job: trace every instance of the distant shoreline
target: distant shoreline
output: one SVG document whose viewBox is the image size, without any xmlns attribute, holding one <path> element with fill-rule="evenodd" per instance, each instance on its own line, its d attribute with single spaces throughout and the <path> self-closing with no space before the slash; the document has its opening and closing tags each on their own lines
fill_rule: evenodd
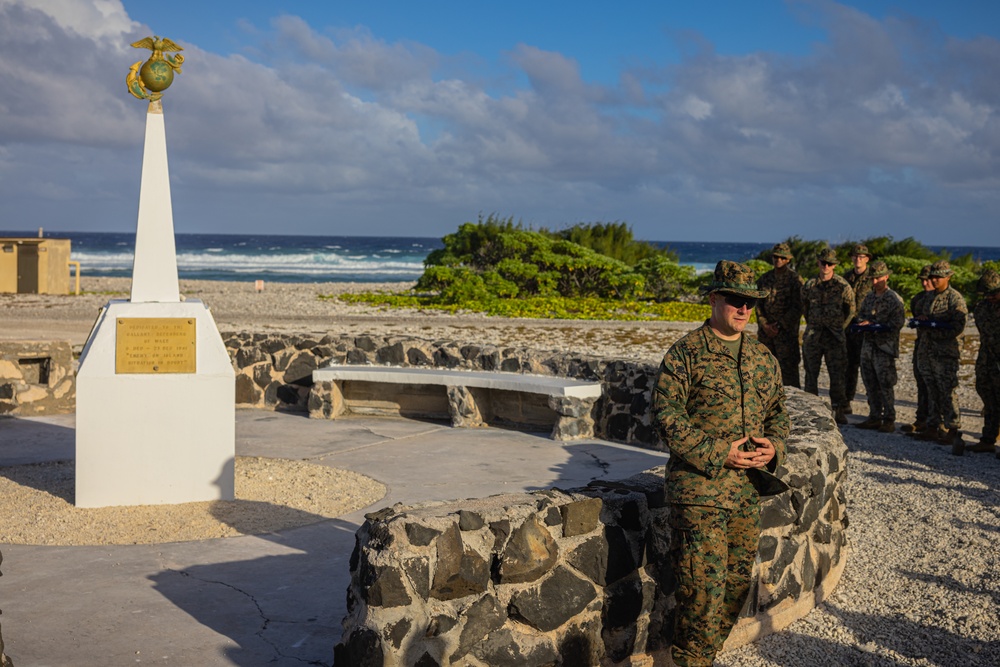
<svg viewBox="0 0 1000 667">
<path fill-rule="evenodd" d="M 322 239 L 357 238 L 415 240 L 440 242 L 441 236 L 400 236 L 396 235 L 322 234 L 291 233 L 285 234 L 206 232 L 183 232 L 177 231 L 175 237 L 221 237 L 233 239 L 250 237 L 280 239 L 285 238 L 303 239 L 307 238 Z M 919 243 L 934 251 L 949 250 L 968 252 L 985 251 L 1000 251 L 1000 246 L 938 243 L 915 239 Z M 118 235 L 134 239 L 136 232 L 106 231 L 88 231 L 48 230 L 43 227 L 45 238 L 65 238 L 84 235 Z M 636 238 L 640 242 L 651 243 L 662 247 L 689 246 L 721 243 L 713 240 L 656 240 Z M 33 230 L 7 231 L 0 229 L 0 237 L 36 238 L 38 234 L 37 228 Z M 774 239 L 765 241 L 732 240 L 724 243 L 739 245 L 769 246 L 785 239 Z M 839 245 L 858 239 L 828 239 L 830 245 Z"/>
</svg>

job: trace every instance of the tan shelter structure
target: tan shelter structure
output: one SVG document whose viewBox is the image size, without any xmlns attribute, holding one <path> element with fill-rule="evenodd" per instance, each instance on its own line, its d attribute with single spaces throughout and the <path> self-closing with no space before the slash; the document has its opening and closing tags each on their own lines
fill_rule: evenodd
<svg viewBox="0 0 1000 667">
<path fill-rule="evenodd" d="M 70 239 L 0 237 L 0 293 L 70 294 L 70 261 L 71 243 Z M 75 267 L 79 275 L 79 264 Z"/>
</svg>

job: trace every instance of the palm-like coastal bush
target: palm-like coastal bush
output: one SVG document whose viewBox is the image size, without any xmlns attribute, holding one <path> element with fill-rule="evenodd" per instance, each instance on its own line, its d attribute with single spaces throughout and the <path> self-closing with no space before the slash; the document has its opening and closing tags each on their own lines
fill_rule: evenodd
<svg viewBox="0 0 1000 667">
<path fill-rule="evenodd" d="M 417 291 L 435 291 L 444 302 L 453 304 L 473 298 L 482 299 L 490 295 L 501 298 L 540 296 L 545 297 L 592 297 L 608 299 L 636 298 L 673 299 L 691 292 L 696 276 L 692 268 L 679 265 L 670 254 L 651 245 L 633 241 L 631 231 L 619 224 L 597 225 L 589 229 L 579 225 L 561 233 L 527 230 L 511 219 L 502 220 L 492 215 L 475 223 L 464 223 L 457 232 L 443 237 L 444 247 L 429 254 L 425 261 L 426 271 L 416 284 Z M 607 253 L 632 258 L 641 257 L 635 266 Z M 606 252 L 601 252 L 570 239 L 581 240 Z"/>
</svg>

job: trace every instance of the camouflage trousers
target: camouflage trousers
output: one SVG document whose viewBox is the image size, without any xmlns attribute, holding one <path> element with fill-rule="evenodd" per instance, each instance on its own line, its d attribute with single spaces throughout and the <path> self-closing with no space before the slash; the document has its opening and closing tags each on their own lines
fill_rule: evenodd
<svg viewBox="0 0 1000 667">
<path fill-rule="evenodd" d="M 861 368 L 864 339 L 864 333 L 846 333 L 846 362 L 844 378 L 845 399 L 848 404 L 855 398 L 857 391 L 859 372 Z"/>
<path fill-rule="evenodd" d="M 983 402 L 983 422 L 982 437 L 985 441 L 991 441 L 995 442 L 1000 434 L 1000 368 L 985 362 L 976 362 L 976 389 Z"/>
<path fill-rule="evenodd" d="M 676 580 L 674 632 L 671 650 L 673 661 L 680 667 L 710 667 L 737 620 L 750 590 L 752 573 L 758 546 L 760 530 L 759 504 L 748 498 L 736 510 L 690 505 L 673 505 L 671 513 L 671 559 Z"/>
<path fill-rule="evenodd" d="M 780 330 L 775 337 L 769 337 L 761 331 L 758 332 L 758 338 L 779 362 L 783 385 L 800 388 L 799 367 L 801 357 L 798 330 L 793 331 Z"/>
<path fill-rule="evenodd" d="M 860 370 L 866 393 L 869 410 L 869 418 L 895 422 L 895 399 L 894 390 L 897 380 L 896 359 L 892 355 L 880 350 L 867 342 L 862 349 Z"/>
<path fill-rule="evenodd" d="M 937 353 L 929 344 L 926 351 L 922 350 L 920 372 L 926 383 L 928 391 L 928 413 L 926 423 L 929 429 L 943 426 L 948 429 L 961 429 L 960 414 L 956 396 L 956 390 L 958 386 L 958 375 L 959 359 Z"/>
<path fill-rule="evenodd" d="M 834 409 L 848 406 L 845 396 L 844 383 L 846 372 L 846 347 L 843 336 L 839 336 L 826 329 L 812 329 L 807 327 L 803 340 L 802 355 L 805 372 L 804 391 L 818 395 L 818 378 L 823 360 L 825 359 L 830 382 L 830 390 L 831 404 Z"/>
<path fill-rule="evenodd" d="M 922 350 L 922 345 L 919 338 L 914 347 L 912 358 L 912 368 L 917 390 L 917 403 L 915 419 L 915 423 L 926 423 L 928 411 L 928 391 L 926 382 L 920 370 Z"/>
</svg>

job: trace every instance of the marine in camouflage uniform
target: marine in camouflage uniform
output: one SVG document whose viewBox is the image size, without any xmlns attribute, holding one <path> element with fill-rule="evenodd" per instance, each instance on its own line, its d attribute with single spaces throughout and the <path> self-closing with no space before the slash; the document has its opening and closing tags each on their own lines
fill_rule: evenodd
<svg viewBox="0 0 1000 667">
<path fill-rule="evenodd" d="M 921 327 L 916 329 L 916 338 L 912 355 L 912 368 L 917 390 L 917 405 L 914 424 L 904 424 L 900 430 L 909 435 L 917 434 L 925 429 L 928 410 L 928 391 L 926 382 L 920 370 L 922 365 L 926 365 L 927 361 L 922 359 L 926 353 L 926 347 L 923 343 L 923 338 L 927 329 Z M 914 318 L 920 315 L 925 315 L 934 295 L 934 288 L 929 276 L 930 264 L 923 266 L 918 276 L 923 286 L 923 291 L 916 294 L 910 300 L 910 312 Z"/>
<path fill-rule="evenodd" d="M 868 270 L 873 282 L 873 289 L 866 296 L 856 316 L 857 328 L 864 337 L 861 356 L 861 373 L 866 392 L 869 409 L 869 417 L 857 427 L 876 429 L 882 432 L 893 432 L 895 428 L 895 400 L 894 389 L 897 382 L 896 360 L 899 355 L 900 331 L 905 321 L 905 308 L 902 298 L 887 286 L 890 272 L 885 262 L 879 260 L 872 263 Z"/>
<path fill-rule="evenodd" d="M 1000 274 L 988 268 L 980 278 L 976 290 L 983 295 L 974 310 L 974 319 L 980 338 L 980 345 L 976 363 L 976 389 L 983 401 L 983 414 L 984 422 L 981 439 L 978 444 L 970 448 L 972 451 L 985 452 L 993 451 L 1000 431 Z"/>
<path fill-rule="evenodd" d="M 734 625 L 748 595 L 760 532 L 759 496 L 779 491 L 763 487 L 766 480 L 782 484 L 767 474 L 783 462 L 789 422 L 777 361 L 758 340 L 742 333 L 755 301 L 767 294 L 756 289 L 751 268 L 724 260 L 717 265 L 713 283 L 708 287 L 712 318 L 676 342 L 663 357 L 653 394 L 653 416 L 671 453 L 666 467 L 665 496 L 671 507 L 671 559 L 676 581 L 677 606 L 671 651 L 674 662 L 681 667 L 710 666 Z"/>
<path fill-rule="evenodd" d="M 963 335 L 968 313 L 966 302 L 960 293 L 948 284 L 953 273 L 948 262 L 942 260 L 931 264 L 930 278 L 935 288 L 926 307 L 926 314 L 914 317 L 916 325 L 927 329 L 923 338 L 920 371 L 926 381 L 928 389 L 928 415 L 925 429 L 919 437 L 926 440 L 936 440 L 943 444 L 952 444 L 954 454 L 961 454 L 963 450 L 960 416 L 955 394 L 958 384 L 958 371 L 960 355 L 959 338 Z"/>
<path fill-rule="evenodd" d="M 773 247 L 772 258 L 775 268 L 767 272 L 757 280 L 758 289 L 769 292 L 768 296 L 757 304 L 758 338 L 778 360 L 781 369 L 782 383 L 787 386 L 800 387 L 799 368 L 801 358 L 799 336 L 800 322 L 802 314 L 801 297 L 802 280 L 797 273 L 789 264 L 793 256 L 787 243 L 778 243 Z"/>
<path fill-rule="evenodd" d="M 872 291 L 873 277 L 871 271 L 867 268 L 872 256 L 865 244 L 856 244 L 852 250 L 851 256 L 854 266 L 844 274 L 844 278 L 852 288 L 855 298 L 855 311 L 857 312 L 865 298 Z M 845 410 L 846 414 L 851 414 L 851 403 L 854 399 L 857 392 L 858 381 L 864 337 L 862 332 L 852 332 L 849 328 L 846 334 L 846 346 L 847 356 L 844 385 L 846 403 Z"/>
<path fill-rule="evenodd" d="M 846 374 L 846 352 L 845 329 L 854 317 L 855 303 L 853 290 L 845 280 L 833 272 L 837 262 L 836 253 L 827 247 L 819 256 L 820 276 L 809 280 L 802 289 L 803 312 L 806 320 L 802 351 L 805 374 L 804 391 L 818 395 L 818 377 L 824 358 L 830 380 L 830 397 L 835 420 L 839 424 L 846 424 L 844 413 L 847 402 L 844 389 L 844 381 Z"/>
</svg>

